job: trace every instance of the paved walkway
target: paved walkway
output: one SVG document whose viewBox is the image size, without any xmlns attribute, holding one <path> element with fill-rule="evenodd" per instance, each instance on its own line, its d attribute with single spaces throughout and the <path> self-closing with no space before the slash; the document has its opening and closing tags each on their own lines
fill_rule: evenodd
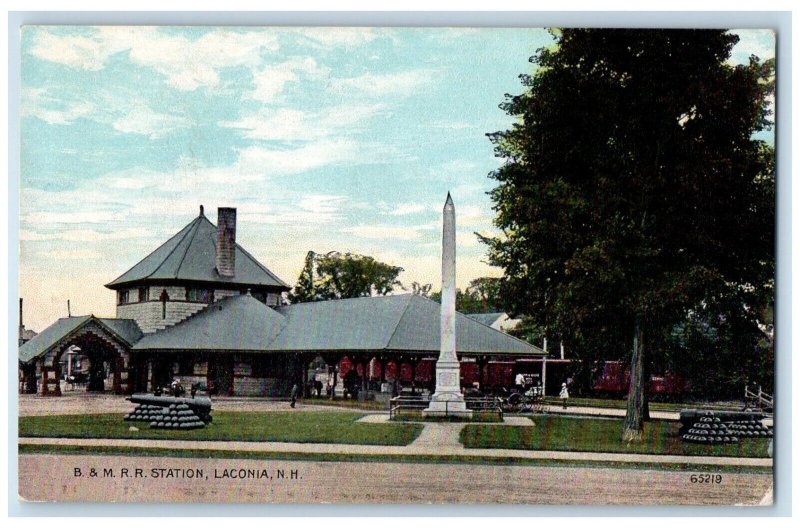
<svg viewBox="0 0 800 528">
<path fill-rule="evenodd" d="M 568 406 L 566 410 L 562 406 L 554 405 L 546 405 L 544 408 L 545 412 L 552 414 L 572 414 L 592 416 L 601 416 L 619 418 L 625 417 L 626 409 Z M 680 411 L 658 411 L 650 410 L 650 416 L 654 419 L 679 421 Z"/>
<path fill-rule="evenodd" d="M 64 396 L 57 398 L 47 398 L 34 395 L 20 395 L 18 416 L 118 413 L 128 413 L 134 406 L 122 397 L 108 394 L 87 393 L 83 390 L 65 391 Z M 213 401 L 214 410 L 223 411 L 242 411 L 261 412 L 281 410 L 290 411 L 289 401 L 271 400 L 256 398 L 215 397 Z M 604 408 L 570 406 L 565 410 L 560 406 L 551 405 L 544 408 L 548 413 L 557 414 L 579 415 L 616 418 L 625 416 L 625 410 Z M 295 411 L 327 411 L 374 412 L 353 407 L 315 404 L 315 399 L 299 401 Z M 679 412 L 651 411 L 651 416 L 656 419 L 673 420 L 678 421 Z M 506 419 L 513 418 L 506 415 Z"/>
<path fill-rule="evenodd" d="M 460 441 L 460 433 L 467 422 L 404 422 L 408 423 L 418 423 L 424 426 L 420 435 L 407 447 L 422 448 L 436 447 L 443 448 L 447 447 L 456 450 L 465 450 Z M 491 425 L 506 426 L 535 426 L 534 422 L 530 418 L 521 416 L 506 416 L 503 422 L 493 423 Z M 360 418 L 357 422 L 366 423 L 389 423 L 389 415 L 385 413 L 373 413 Z"/>
<path fill-rule="evenodd" d="M 18 416 L 66 415 L 85 414 L 128 413 L 134 408 L 133 404 L 120 395 L 88 393 L 82 390 L 67 391 L 60 397 L 45 397 L 25 394 L 19 395 Z M 218 411 L 264 412 L 271 411 L 291 411 L 289 401 L 276 399 L 224 397 L 213 397 L 213 410 Z M 368 412 L 357 408 L 327 404 L 319 404 L 313 398 L 304 401 L 300 401 L 294 411 L 335 411 Z"/>
</svg>

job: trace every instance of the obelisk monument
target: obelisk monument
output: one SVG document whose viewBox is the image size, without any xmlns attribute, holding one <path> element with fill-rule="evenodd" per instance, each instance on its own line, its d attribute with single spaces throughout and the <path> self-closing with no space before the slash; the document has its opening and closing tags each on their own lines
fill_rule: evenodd
<svg viewBox="0 0 800 528">
<path fill-rule="evenodd" d="M 440 323 L 440 353 L 436 366 L 436 390 L 424 415 L 429 416 L 453 415 L 470 417 L 472 413 L 467 410 L 465 402 L 460 390 L 460 364 L 456 354 L 456 312 L 455 308 L 456 298 L 456 249 L 455 208 L 449 192 L 443 210 L 442 267 L 442 277 Z"/>
</svg>

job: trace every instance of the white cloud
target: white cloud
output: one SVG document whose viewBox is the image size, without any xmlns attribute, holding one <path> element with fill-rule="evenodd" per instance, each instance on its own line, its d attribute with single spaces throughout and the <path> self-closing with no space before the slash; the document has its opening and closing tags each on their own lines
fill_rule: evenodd
<svg viewBox="0 0 800 528">
<path fill-rule="evenodd" d="M 308 57 L 296 57 L 279 64 L 270 65 L 255 73 L 253 79 L 255 86 L 254 90 L 247 95 L 251 99 L 267 102 L 272 102 L 283 92 L 287 83 L 300 81 L 302 76 L 303 80 L 318 80 L 327 76 L 330 72 L 329 68 L 318 65 L 315 59 Z"/>
<path fill-rule="evenodd" d="M 351 234 L 360 238 L 386 240 L 384 239 L 407 240 L 416 240 L 422 238 L 423 232 L 438 229 L 441 225 L 437 222 L 435 223 L 412 226 L 378 225 L 360 225 L 342 229 L 342 232 Z"/>
<path fill-rule="evenodd" d="M 332 46 L 359 46 L 371 42 L 380 36 L 379 30 L 372 28 L 346 27 L 320 27 L 312 28 L 299 28 L 294 30 L 299 34 L 312 40 L 321 47 Z"/>
<path fill-rule="evenodd" d="M 21 220 L 29 224 L 43 225 L 48 226 L 54 224 L 71 224 L 86 223 L 101 224 L 111 221 L 120 220 L 120 213 L 106 211 L 84 210 L 80 210 L 51 211 L 46 211 L 32 212 L 27 214 L 21 215 Z"/>
<path fill-rule="evenodd" d="M 461 226 L 485 225 L 491 224 L 492 218 L 492 211 L 478 205 L 463 203 L 456 203 L 456 225 Z M 403 216 L 413 214 L 423 213 L 434 214 L 439 219 L 442 213 L 443 203 L 436 203 L 424 204 L 416 202 L 406 202 L 397 204 L 388 214 L 395 216 Z"/>
<path fill-rule="evenodd" d="M 337 195 L 313 194 L 305 196 L 300 200 L 299 205 L 301 209 L 314 213 L 325 214 L 337 211 L 342 203 L 346 200 L 347 196 Z"/>
<path fill-rule="evenodd" d="M 257 226 L 258 224 L 277 225 L 290 225 L 295 229 L 301 229 L 305 226 L 317 226 L 334 222 L 342 218 L 342 206 L 347 201 L 347 197 L 342 195 L 309 194 L 293 200 L 274 200 L 268 204 L 248 205 L 240 209 L 240 218 L 249 225 Z"/>
<path fill-rule="evenodd" d="M 316 230 L 319 225 L 332 223 L 341 219 L 341 215 L 337 213 L 322 213 L 306 211 L 299 211 L 283 208 L 278 208 L 271 212 L 251 214 L 242 217 L 250 221 L 255 225 L 259 224 L 291 226 L 293 230 L 299 231 L 305 229 L 311 228 Z"/>
<path fill-rule="evenodd" d="M 457 231 L 457 235 L 456 235 L 458 247 L 476 247 L 480 245 L 480 241 L 473 231 Z"/>
<path fill-rule="evenodd" d="M 364 105 L 338 105 L 313 113 L 290 108 L 264 109 L 257 114 L 244 117 L 236 121 L 225 121 L 217 123 L 223 127 L 241 129 L 245 131 L 244 136 L 250 139 L 292 141 L 318 139 L 336 135 L 340 137 L 344 134 L 350 133 L 365 125 L 367 121 L 380 114 L 386 108 L 381 104 L 368 104 Z"/>
<path fill-rule="evenodd" d="M 388 95 L 411 95 L 419 88 L 431 82 L 436 72 L 433 70 L 421 69 L 385 74 L 379 74 L 369 73 L 356 77 L 332 80 L 332 86 L 335 90 L 343 92 L 358 91 L 369 96 L 378 97 Z"/>
<path fill-rule="evenodd" d="M 38 232 L 25 229 L 20 229 L 20 241 L 33 241 L 60 240 L 74 242 L 96 242 L 108 240 L 125 240 L 137 238 L 149 238 L 153 236 L 152 232 L 143 228 L 128 228 L 108 232 L 104 232 L 88 229 L 79 229 L 63 230 L 52 232 Z"/>
<path fill-rule="evenodd" d="M 42 60 L 62 64 L 77 69 L 96 71 L 103 68 L 106 60 L 113 51 L 111 43 L 101 38 L 81 36 L 64 36 L 54 35 L 44 28 L 32 28 L 28 31 L 38 31 L 37 39 L 31 50 L 32 54 Z"/>
<path fill-rule="evenodd" d="M 46 89 L 42 88 L 27 88 L 22 89 L 21 106 L 21 117 L 30 116 L 38 118 L 52 125 L 66 125 L 81 117 L 87 117 L 97 109 L 93 103 L 85 101 L 73 101 L 61 102 L 49 96 Z"/>
<path fill-rule="evenodd" d="M 477 125 L 468 123 L 460 122 L 452 122 L 438 121 L 430 124 L 429 127 L 436 128 L 452 130 L 456 130 L 473 129 L 478 128 Z"/>
<path fill-rule="evenodd" d="M 113 128 L 121 132 L 148 136 L 152 139 L 156 139 L 174 130 L 188 125 L 188 121 L 184 118 L 179 117 L 172 115 L 155 112 L 147 106 L 140 106 L 133 107 L 125 116 L 118 119 L 113 122 Z"/>
<path fill-rule="evenodd" d="M 293 174 L 328 165 L 333 165 L 355 160 L 359 155 L 359 150 L 355 142 L 344 140 L 324 140 L 310 143 L 298 148 L 288 149 L 268 148 L 252 146 L 241 150 L 237 166 L 243 174 L 258 174 L 262 175 L 281 174 Z"/>
<path fill-rule="evenodd" d="M 166 77 L 167 83 L 178 90 L 191 91 L 201 86 L 214 87 L 219 83 L 218 70 L 238 66 L 256 67 L 261 61 L 261 52 L 274 52 L 278 49 L 277 34 L 260 31 L 238 31 L 230 29 L 217 29 L 192 40 L 182 36 L 167 34 L 155 27 L 106 26 L 97 28 L 91 36 L 74 36 L 54 35 L 47 28 L 41 27 L 30 30 L 37 31 L 36 39 L 31 49 L 33 55 L 42 60 L 62 64 L 71 68 L 95 71 L 103 69 L 111 55 L 127 51 L 132 62 L 149 67 Z"/>
<path fill-rule="evenodd" d="M 93 249 L 83 248 L 78 247 L 73 249 L 58 249 L 42 253 L 41 255 L 46 258 L 54 260 L 95 260 L 103 257 L 99 252 Z"/>
<path fill-rule="evenodd" d="M 489 209 L 485 209 L 476 205 L 464 205 L 460 206 L 456 205 L 456 223 L 460 226 L 481 226 L 490 225 L 492 221 L 492 211 Z"/>
<path fill-rule="evenodd" d="M 426 205 L 414 202 L 399 203 L 390 213 L 392 215 L 406 215 L 420 213 L 425 211 L 429 209 Z"/>
<path fill-rule="evenodd" d="M 21 107 L 22 115 L 36 117 L 50 124 L 67 125 L 80 118 L 90 119 L 96 122 L 111 126 L 119 132 L 145 135 L 154 139 L 165 135 L 171 131 L 188 125 L 188 121 L 184 118 L 154 111 L 141 100 L 132 99 L 119 94 L 101 91 L 92 94 L 93 101 L 69 99 L 70 94 L 61 92 L 60 98 L 51 95 L 57 89 L 45 87 L 27 87 L 22 89 Z M 62 149 L 61 153 L 76 154 L 76 149 Z"/>
</svg>

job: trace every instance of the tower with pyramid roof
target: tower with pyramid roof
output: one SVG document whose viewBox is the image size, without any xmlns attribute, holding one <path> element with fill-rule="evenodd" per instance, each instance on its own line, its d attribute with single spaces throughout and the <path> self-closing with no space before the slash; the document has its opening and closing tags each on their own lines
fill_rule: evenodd
<svg viewBox="0 0 800 528">
<path fill-rule="evenodd" d="M 116 291 L 116 317 L 135 320 L 144 333 L 151 333 L 175 325 L 212 303 L 223 298 L 248 292 L 255 298 L 268 306 L 275 307 L 280 304 L 281 293 L 288 291 L 290 287 L 236 243 L 236 208 L 219 208 L 217 226 L 208 221 L 201 206 L 199 216 L 129 270 L 105 286 Z"/>
</svg>

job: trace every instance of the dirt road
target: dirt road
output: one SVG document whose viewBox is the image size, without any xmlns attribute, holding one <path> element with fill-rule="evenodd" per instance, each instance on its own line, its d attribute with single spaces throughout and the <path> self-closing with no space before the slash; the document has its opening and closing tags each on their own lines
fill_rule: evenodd
<svg viewBox="0 0 800 528">
<path fill-rule="evenodd" d="M 333 503 L 414 504 L 463 503 L 550 504 L 693 504 L 759 504 L 771 488 L 772 475 L 722 473 L 720 483 L 692 484 L 689 472 L 618 469 L 475 465 L 463 464 L 419 464 L 364 462 L 359 463 L 237 460 L 56 455 L 20 455 L 19 460 L 20 497 L 33 501 L 261 503 Z"/>
<path fill-rule="evenodd" d="M 49 398 L 32 395 L 19 395 L 18 416 L 28 416 L 117 413 L 121 414 L 130 412 L 135 406 L 123 397 L 109 394 L 94 394 L 79 390 L 65 391 L 63 397 Z M 252 398 L 235 398 L 215 397 L 213 403 L 214 411 L 251 411 L 260 412 L 280 410 L 287 411 L 291 409 L 288 401 L 267 400 Z M 315 400 L 311 399 L 297 405 L 295 411 L 353 411 L 358 409 L 328 405 L 314 405 Z"/>
</svg>

